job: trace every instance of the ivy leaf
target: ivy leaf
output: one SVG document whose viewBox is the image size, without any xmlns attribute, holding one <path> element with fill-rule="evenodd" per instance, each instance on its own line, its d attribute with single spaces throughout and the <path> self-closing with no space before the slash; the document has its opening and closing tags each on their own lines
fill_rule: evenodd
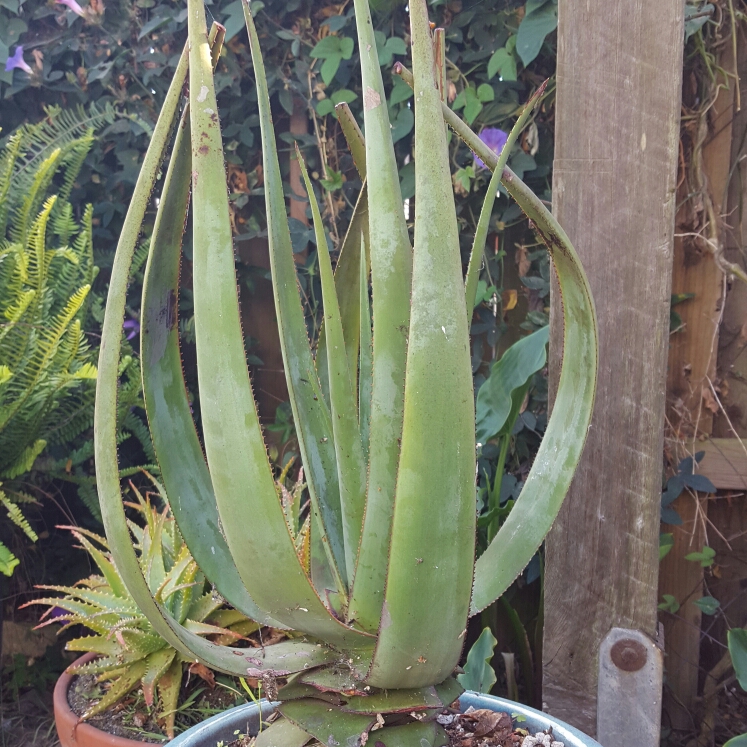
<svg viewBox="0 0 747 747">
<path fill-rule="evenodd" d="M 666 611 L 675 614 L 680 608 L 680 604 L 673 595 L 667 594 L 663 594 L 663 600 L 658 606 L 658 610 Z"/>
<path fill-rule="evenodd" d="M 406 55 L 407 51 L 406 45 L 403 39 L 398 37 L 391 37 L 382 44 L 377 43 L 379 65 L 387 67 L 391 65 L 395 55 Z"/>
<path fill-rule="evenodd" d="M 338 15 L 336 16 L 332 16 L 324 21 L 323 21 L 321 25 L 325 25 L 329 27 L 330 31 L 336 32 L 342 29 L 347 23 L 349 19 L 346 15 Z"/>
<path fill-rule="evenodd" d="M 683 482 L 692 489 L 700 492 L 709 493 L 715 493 L 716 489 L 711 480 L 704 475 L 700 474 L 689 474 L 685 473 L 680 475 Z"/>
<path fill-rule="evenodd" d="M 707 21 L 709 21 L 714 10 L 714 4 L 708 3 L 701 7 L 693 5 L 685 5 L 685 43 L 694 34 L 704 26 Z"/>
<path fill-rule="evenodd" d="M 546 36 L 557 28 L 557 0 L 535 0 L 527 2 L 525 15 L 521 22 L 517 34 L 516 51 L 526 68 L 538 55 Z"/>
<path fill-rule="evenodd" d="M 400 184 L 402 199 L 404 200 L 412 198 L 415 193 L 415 178 L 414 161 L 411 161 L 402 167 L 399 172 Z"/>
<path fill-rule="evenodd" d="M 743 628 L 735 628 L 728 631 L 728 646 L 736 676 L 742 689 L 747 691 L 747 630 Z"/>
<path fill-rule="evenodd" d="M 659 539 L 659 559 L 660 561 L 670 552 L 674 545 L 673 533 L 661 533 Z"/>
<path fill-rule="evenodd" d="M 329 35 L 320 40 L 309 53 L 312 58 L 324 59 L 321 69 L 321 75 L 323 80 L 326 85 L 330 84 L 338 70 L 340 63 L 343 59 L 347 60 L 351 58 L 354 50 L 354 42 L 352 38 L 341 36 Z"/>
<path fill-rule="evenodd" d="M 700 562 L 701 566 L 705 568 L 713 565 L 716 553 L 715 550 L 705 545 L 700 552 L 693 552 L 685 556 L 685 559 L 689 561 Z"/>
<path fill-rule="evenodd" d="M 512 429 L 532 377 L 538 371 L 543 368 L 546 362 L 546 347 L 549 336 L 549 327 L 544 327 L 513 344 L 493 366 L 489 377 L 479 389 L 476 404 L 476 440 L 483 444 L 493 437 L 508 432 Z"/>
<path fill-rule="evenodd" d="M 391 134 L 393 143 L 397 142 L 409 134 L 413 130 L 415 118 L 413 112 L 409 107 L 401 107 L 394 122 L 392 124 Z"/>
<path fill-rule="evenodd" d="M 694 601 L 694 604 L 701 610 L 703 614 L 710 615 L 714 615 L 717 611 L 720 605 L 719 601 L 711 596 L 706 596 Z"/>
<path fill-rule="evenodd" d="M 477 97 L 480 102 L 485 103 L 493 101 L 495 98 L 495 94 L 494 90 L 491 85 L 487 83 L 482 83 L 477 89 Z"/>
<path fill-rule="evenodd" d="M 507 81 L 517 81 L 517 67 L 516 58 L 505 46 L 495 51 L 489 60 L 487 68 L 488 79 L 492 79 L 496 74 L 500 74 L 501 79 Z"/>
<path fill-rule="evenodd" d="M 395 78 L 393 87 L 390 96 L 389 102 L 391 106 L 401 103 L 409 99 L 413 94 L 413 92 L 409 85 L 399 76 L 393 76 Z"/>
<path fill-rule="evenodd" d="M 489 627 L 486 627 L 470 650 L 464 668 L 464 673 L 457 676 L 457 680 L 465 689 L 488 694 L 497 680 L 494 670 L 490 664 L 497 641 Z"/>
</svg>

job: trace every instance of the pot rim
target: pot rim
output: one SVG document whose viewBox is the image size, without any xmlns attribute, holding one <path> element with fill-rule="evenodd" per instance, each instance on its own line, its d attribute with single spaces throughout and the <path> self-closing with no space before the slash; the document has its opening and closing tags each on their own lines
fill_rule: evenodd
<svg viewBox="0 0 747 747">
<path fill-rule="evenodd" d="M 531 733 L 543 731 L 552 726 L 554 738 L 565 743 L 565 747 L 601 747 L 598 742 L 572 726 L 545 713 L 524 705 L 496 696 L 467 691 L 459 698 L 461 707 L 465 710 L 472 705 L 475 709 L 484 708 L 495 711 L 507 711 L 513 716 L 523 716 L 527 721 Z M 255 716 L 261 706 L 263 715 L 267 715 L 274 710 L 274 703 L 264 699 L 257 703 L 249 703 L 235 707 L 212 717 L 182 733 L 169 743 L 170 747 L 204 747 L 208 744 L 212 747 L 216 739 L 216 732 L 232 732 L 244 722 Z"/>
<path fill-rule="evenodd" d="M 96 658 L 97 654 L 90 652 L 78 658 L 61 674 L 56 683 L 53 694 L 53 702 L 56 728 L 61 744 L 101 745 L 101 747 L 158 747 L 157 744 L 145 742 L 135 739 L 113 735 L 86 722 L 78 722 L 79 717 L 71 709 L 68 699 L 68 693 L 70 685 L 75 674 L 68 671 L 70 666 L 84 664 Z M 63 738 L 64 731 L 68 732 Z"/>
</svg>

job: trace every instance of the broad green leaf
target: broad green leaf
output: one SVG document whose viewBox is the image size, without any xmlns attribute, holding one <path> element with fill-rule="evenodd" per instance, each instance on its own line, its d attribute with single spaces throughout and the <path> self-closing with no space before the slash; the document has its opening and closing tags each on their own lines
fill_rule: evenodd
<svg viewBox="0 0 747 747">
<path fill-rule="evenodd" d="M 461 259 L 445 127 L 440 111 L 442 102 L 434 81 L 434 59 L 426 0 L 411 0 L 409 7 L 415 69 L 415 155 L 416 191 L 411 316 L 405 385 L 404 419 L 391 538 L 389 567 L 377 648 L 367 681 L 376 687 L 419 688 L 447 678 L 458 662 L 468 616 L 474 556 L 475 516 L 474 498 L 475 461 L 472 371 Z M 438 615 L 433 615 L 433 600 L 442 599 Z"/>
<path fill-rule="evenodd" d="M 460 685 L 466 689 L 481 693 L 489 693 L 497 680 L 496 676 L 491 664 L 497 640 L 493 635 L 489 627 L 485 627 L 477 640 L 470 649 L 464 668 L 464 673 L 456 676 Z"/>
<path fill-rule="evenodd" d="M 330 414 L 322 393 L 309 344 L 305 319 L 299 293 L 274 130 L 272 123 L 268 88 L 259 43 L 253 21 L 245 4 L 245 14 L 258 92 L 258 103 L 262 136 L 263 163 L 265 172 L 265 199 L 276 314 L 287 384 L 311 501 L 325 539 L 323 543 L 335 581 L 336 590 L 346 597 L 353 569 L 346 569 L 339 488 Z"/>
<path fill-rule="evenodd" d="M 658 605 L 658 609 L 664 611 L 674 614 L 680 609 L 680 605 L 676 598 L 672 595 L 668 594 L 664 594 L 662 597 L 663 601 Z"/>
<path fill-rule="evenodd" d="M 368 0 L 354 0 L 362 76 L 369 213 L 377 218 L 369 227 L 369 247 L 373 292 L 373 357 L 368 484 L 366 511 L 354 580 L 349 613 L 364 629 L 377 630 L 380 620 L 388 557 L 388 539 L 390 532 L 402 424 L 407 333 L 409 326 L 412 267 L 411 248 L 403 207 L 385 94 Z"/>
<path fill-rule="evenodd" d="M 546 2 L 540 2 L 532 4 L 527 3 L 526 13 L 519 26 L 516 39 L 516 51 L 526 68 L 538 55 L 546 36 L 557 28 L 558 16 L 557 0 L 546 0 Z"/>
<path fill-rule="evenodd" d="M 501 79 L 505 81 L 517 81 L 517 65 L 515 57 L 505 46 L 495 51 L 489 60 L 487 68 L 488 79 L 492 79 L 496 74 L 500 74 Z"/>
<path fill-rule="evenodd" d="M 510 432 L 533 375 L 546 365 L 546 348 L 549 336 L 549 327 L 544 327 L 513 344 L 493 366 L 490 375 L 478 391 L 476 407 L 476 437 L 478 442 L 483 444 L 492 438 Z"/>
<path fill-rule="evenodd" d="M 141 328 L 141 349 L 143 389 L 150 430 L 161 471 L 161 476 L 176 520 L 193 556 L 224 598 L 247 615 L 266 624 L 277 624 L 253 602 L 241 580 L 222 533 L 212 483 L 192 416 L 182 369 L 177 313 L 182 236 L 187 217 L 192 167 L 191 148 L 191 129 L 187 110 L 178 129 L 153 231 L 143 285 Z"/>
<path fill-rule="evenodd" d="M 710 615 L 714 615 L 718 611 L 720 604 L 718 600 L 710 596 L 705 596 L 694 601 L 694 604 L 700 609 L 703 614 Z"/>
<path fill-rule="evenodd" d="M 701 551 L 690 553 L 685 556 L 685 559 L 689 561 L 699 562 L 703 568 L 709 567 L 713 565 L 716 553 L 714 549 L 705 545 Z"/>
<path fill-rule="evenodd" d="M 747 734 L 743 734 L 735 737 L 727 741 L 724 745 L 724 747 L 747 747 Z"/>
<path fill-rule="evenodd" d="M 747 691 L 747 629 L 743 628 L 733 628 L 727 633 L 728 646 L 736 676 L 740 685 L 743 690 Z"/>
<path fill-rule="evenodd" d="M 674 539 L 672 533 L 660 533 L 659 554 L 659 559 L 660 561 L 670 552 L 674 545 Z"/>
</svg>

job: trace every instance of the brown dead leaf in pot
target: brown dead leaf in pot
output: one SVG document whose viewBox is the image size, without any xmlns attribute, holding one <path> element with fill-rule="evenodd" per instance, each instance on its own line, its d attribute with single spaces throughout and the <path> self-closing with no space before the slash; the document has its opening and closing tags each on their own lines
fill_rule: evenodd
<svg viewBox="0 0 747 747">
<path fill-rule="evenodd" d="M 513 730 L 512 720 L 509 714 L 504 712 L 496 712 L 486 709 L 478 709 L 468 714 L 475 723 L 474 733 L 476 737 L 481 737 L 489 735 L 499 741 L 503 740 L 510 736 Z"/>
<path fill-rule="evenodd" d="M 215 677 L 213 672 L 203 664 L 198 662 L 194 662 L 189 667 L 189 672 L 198 676 L 206 682 L 211 690 L 215 687 Z"/>
</svg>

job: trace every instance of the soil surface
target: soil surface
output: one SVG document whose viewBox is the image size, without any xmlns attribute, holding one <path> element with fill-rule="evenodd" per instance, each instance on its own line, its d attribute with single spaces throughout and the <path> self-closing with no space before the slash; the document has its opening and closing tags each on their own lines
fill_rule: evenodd
<svg viewBox="0 0 747 747">
<path fill-rule="evenodd" d="M 141 689 L 137 689 L 112 708 L 86 721 L 93 726 L 112 735 L 155 744 L 163 744 L 168 740 L 163 732 L 157 716 L 157 708 L 147 708 Z M 232 691 L 217 687 L 209 688 L 203 681 L 193 679 L 182 686 L 179 701 L 180 705 L 193 698 L 193 719 L 179 712 L 176 719 L 177 734 L 196 723 L 207 718 L 214 713 L 220 712 L 236 705 L 236 696 Z M 100 699 L 105 694 L 105 687 L 97 683 L 95 675 L 80 675 L 74 677 L 68 690 L 68 701 L 74 713 L 80 716 Z"/>
</svg>

